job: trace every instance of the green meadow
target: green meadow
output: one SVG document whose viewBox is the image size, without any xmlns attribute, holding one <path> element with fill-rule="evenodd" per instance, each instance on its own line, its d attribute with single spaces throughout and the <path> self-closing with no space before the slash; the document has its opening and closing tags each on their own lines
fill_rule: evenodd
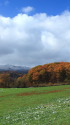
<svg viewBox="0 0 70 125">
<path fill-rule="evenodd" d="M 55 86 L 45 87 L 27 88 L 0 88 L 0 125 L 70 125 L 70 85 L 64 85 L 60 86 Z"/>
</svg>

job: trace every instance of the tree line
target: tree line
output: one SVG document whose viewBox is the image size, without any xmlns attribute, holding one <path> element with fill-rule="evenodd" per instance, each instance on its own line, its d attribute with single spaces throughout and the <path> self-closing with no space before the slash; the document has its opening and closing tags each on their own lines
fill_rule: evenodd
<svg viewBox="0 0 70 125">
<path fill-rule="evenodd" d="M 0 87 L 3 88 L 19 88 L 30 87 L 34 86 L 35 87 L 41 86 L 56 85 L 66 84 L 70 84 L 70 62 L 54 62 L 56 63 L 51 63 L 43 65 L 39 65 L 34 67 L 27 72 L 29 73 L 22 75 L 22 74 L 11 72 L 13 73 L 8 72 L 4 73 L 0 73 Z"/>
</svg>

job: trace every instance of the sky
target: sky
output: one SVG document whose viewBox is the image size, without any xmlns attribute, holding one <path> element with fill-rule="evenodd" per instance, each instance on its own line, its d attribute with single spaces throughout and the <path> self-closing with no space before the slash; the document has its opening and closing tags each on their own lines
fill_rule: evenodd
<svg viewBox="0 0 70 125">
<path fill-rule="evenodd" d="M 0 65 L 4 65 L 6 64 L 13 65 L 32 66 L 41 65 L 52 62 L 70 62 L 70 0 L 0 0 Z"/>
</svg>

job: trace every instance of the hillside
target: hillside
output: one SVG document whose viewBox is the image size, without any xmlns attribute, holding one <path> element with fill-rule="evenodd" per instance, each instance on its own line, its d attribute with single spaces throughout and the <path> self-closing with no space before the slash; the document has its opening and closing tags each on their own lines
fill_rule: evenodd
<svg viewBox="0 0 70 125">
<path fill-rule="evenodd" d="M 17 78 L 15 77 L 11 77 L 13 76 L 13 72 L 12 75 L 8 72 L 6 73 L 0 73 L 0 87 L 19 87 L 17 88 L 21 87 L 19 88 L 27 87 L 36 86 L 34 87 L 41 86 L 55 85 L 70 84 L 70 62 L 57 62 L 55 63 L 51 63 L 43 65 L 39 65 L 35 67 L 34 67 L 27 72 L 29 73 L 22 75 L 18 75 L 18 72 L 17 74 Z"/>
<path fill-rule="evenodd" d="M 29 84 L 31 84 L 33 86 L 38 86 L 43 85 L 41 86 L 48 85 L 52 85 L 56 84 L 54 85 L 63 84 L 70 84 L 70 62 L 54 62 L 56 63 L 51 63 L 43 65 L 40 65 L 35 67 L 30 70 L 29 71 L 27 75 L 27 77 Z"/>
</svg>

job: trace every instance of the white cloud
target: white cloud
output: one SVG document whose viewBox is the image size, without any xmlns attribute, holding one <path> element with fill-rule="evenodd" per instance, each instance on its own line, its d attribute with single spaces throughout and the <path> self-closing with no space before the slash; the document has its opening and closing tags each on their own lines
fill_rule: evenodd
<svg viewBox="0 0 70 125">
<path fill-rule="evenodd" d="M 26 14 L 19 14 L 13 18 L 0 16 L 0 64 L 9 64 L 26 65 L 30 65 L 30 66 L 42 64 L 50 62 L 63 61 L 70 61 L 70 12 L 65 12 L 60 15 L 53 16 L 49 16 L 44 13 L 38 14 L 32 15 L 34 16 L 29 16 Z"/>
<path fill-rule="evenodd" d="M 26 6 L 28 7 L 24 7 L 20 10 L 24 13 L 29 13 L 34 10 L 34 8 L 30 6 Z"/>
</svg>

